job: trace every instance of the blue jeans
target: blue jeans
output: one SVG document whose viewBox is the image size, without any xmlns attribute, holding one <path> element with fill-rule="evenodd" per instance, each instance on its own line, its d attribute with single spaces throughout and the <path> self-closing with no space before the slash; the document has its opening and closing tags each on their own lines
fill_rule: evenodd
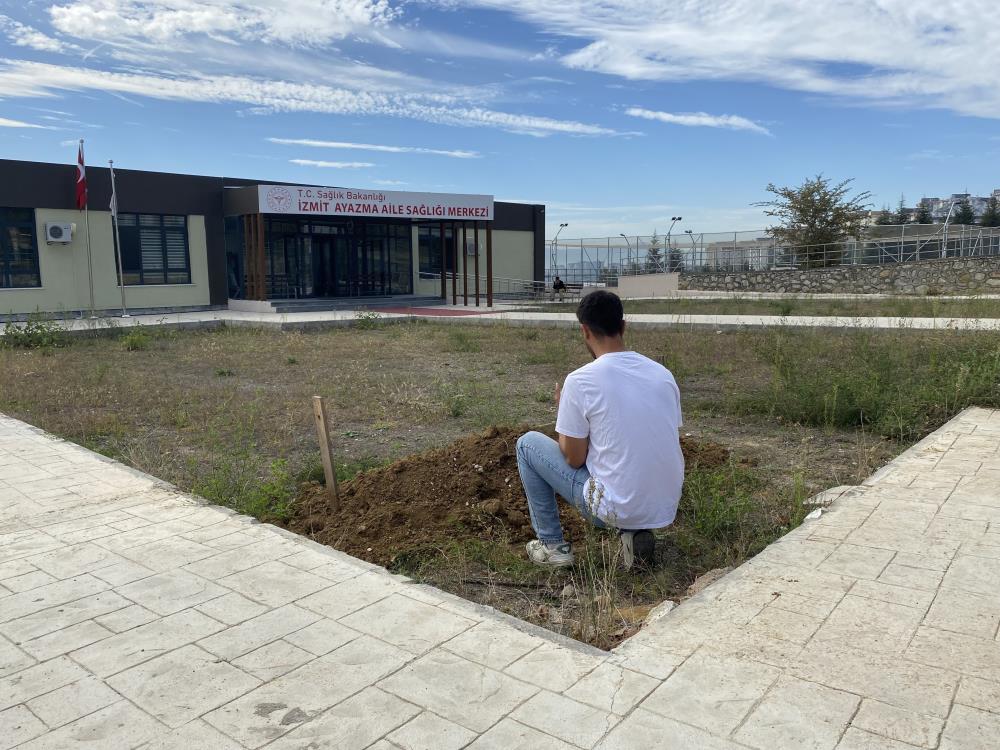
<svg viewBox="0 0 1000 750">
<path fill-rule="evenodd" d="M 539 540 L 551 545 L 564 542 L 555 495 L 557 493 L 577 509 L 586 520 L 598 528 L 606 528 L 605 524 L 593 514 L 587 504 L 586 491 L 590 474 L 586 465 L 576 470 L 568 464 L 556 441 L 539 432 L 528 432 L 517 441 L 516 449 L 519 472 L 527 499 L 531 523 Z"/>
</svg>

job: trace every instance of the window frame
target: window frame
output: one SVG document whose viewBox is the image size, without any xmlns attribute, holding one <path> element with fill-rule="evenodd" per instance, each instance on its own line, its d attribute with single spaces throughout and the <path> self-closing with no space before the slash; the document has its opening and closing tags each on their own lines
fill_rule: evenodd
<svg viewBox="0 0 1000 750">
<path fill-rule="evenodd" d="M 138 282 L 126 281 L 124 286 L 175 286 L 192 284 L 191 269 L 189 224 L 187 214 L 158 214 L 127 212 L 121 212 L 112 222 L 116 224 L 115 249 L 121 260 L 120 270 L 116 268 L 119 285 L 123 283 L 122 276 L 138 275 Z M 159 228 L 160 249 L 162 264 L 160 269 L 146 269 L 143 263 L 142 230 L 154 231 Z M 182 235 L 184 248 L 184 267 L 170 267 L 169 262 L 169 253 L 167 241 L 168 233 Z M 127 254 L 132 255 L 138 260 L 138 267 L 125 268 L 125 259 Z M 182 219 L 183 227 L 167 226 L 165 219 Z M 159 226 L 141 223 L 143 218 L 156 217 Z M 169 276 L 183 274 L 187 277 L 185 281 L 171 281 Z M 146 274 L 157 274 L 162 280 L 146 281 Z M 134 220 L 133 224 L 123 225 L 121 219 L 127 216 Z M 120 239 L 121 247 L 117 246 Z M 135 243 L 130 248 L 129 243 Z"/>
<path fill-rule="evenodd" d="M 37 216 L 34 209 L 19 207 L 0 207 L 0 290 L 17 289 L 36 289 L 42 286 L 41 280 L 37 222 Z M 26 285 L 22 284 L 14 285 L 11 281 L 13 274 L 11 267 L 13 256 L 13 247 L 8 254 L 9 231 L 10 227 L 23 228 L 30 231 L 31 241 L 31 250 L 33 261 L 33 274 L 35 283 Z M 8 215 L 16 212 L 26 212 L 28 218 L 23 220 L 11 221 Z"/>
</svg>

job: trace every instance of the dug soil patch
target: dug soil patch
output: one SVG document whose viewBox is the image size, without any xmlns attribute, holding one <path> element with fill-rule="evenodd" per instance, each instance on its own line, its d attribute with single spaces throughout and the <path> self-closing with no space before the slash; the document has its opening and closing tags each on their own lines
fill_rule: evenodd
<svg viewBox="0 0 1000 750">
<path fill-rule="evenodd" d="M 500 542 L 519 547 L 534 537 L 518 472 L 515 451 L 516 440 L 529 428 L 490 428 L 484 432 L 463 438 L 447 446 L 410 456 L 387 466 L 366 472 L 340 486 L 340 511 L 333 513 L 325 489 L 316 482 L 302 485 L 289 528 L 362 559 L 391 568 L 459 541 L 473 538 L 486 542 Z M 729 451 L 721 445 L 681 440 L 687 468 L 720 466 L 729 460 Z M 579 544 L 585 534 L 584 523 L 576 511 L 561 502 L 561 517 L 567 539 Z"/>
</svg>

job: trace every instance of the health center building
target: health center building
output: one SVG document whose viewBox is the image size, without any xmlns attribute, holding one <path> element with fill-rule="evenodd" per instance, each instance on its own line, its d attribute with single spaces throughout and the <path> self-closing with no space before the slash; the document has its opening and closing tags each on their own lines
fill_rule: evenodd
<svg viewBox="0 0 1000 750">
<path fill-rule="evenodd" d="M 111 181 L 108 168 L 87 167 L 88 212 L 77 210 L 75 201 L 76 165 L 0 160 L 0 319 L 40 313 L 68 314 L 81 311 L 113 311 L 121 308 L 116 233 L 121 249 L 121 276 L 129 312 L 218 309 L 223 308 L 274 310 L 323 309 L 324 302 L 444 299 L 451 303 L 490 303 L 494 292 L 543 282 L 545 208 L 541 205 L 499 202 L 489 195 L 428 193 L 298 185 L 240 179 L 114 169 L 119 222 L 115 228 L 110 209 Z"/>
</svg>

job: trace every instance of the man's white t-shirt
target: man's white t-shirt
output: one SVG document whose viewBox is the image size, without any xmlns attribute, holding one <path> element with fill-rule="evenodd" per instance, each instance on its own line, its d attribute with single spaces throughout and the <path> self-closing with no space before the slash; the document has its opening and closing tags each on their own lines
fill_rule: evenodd
<svg viewBox="0 0 1000 750">
<path fill-rule="evenodd" d="M 592 498 L 594 514 L 613 527 L 628 529 L 654 529 L 670 525 L 675 517 L 684 479 L 684 461 L 679 440 L 679 431 L 682 421 L 679 390 L 672 374 L 663 366 L 637 353 L 629 351 L 605 354 L 567 376 L 561 395 L 556 426 L 556 432 L 569 437 L 590 439 L 586 464 L 594 484 Z"/>
</svg>

